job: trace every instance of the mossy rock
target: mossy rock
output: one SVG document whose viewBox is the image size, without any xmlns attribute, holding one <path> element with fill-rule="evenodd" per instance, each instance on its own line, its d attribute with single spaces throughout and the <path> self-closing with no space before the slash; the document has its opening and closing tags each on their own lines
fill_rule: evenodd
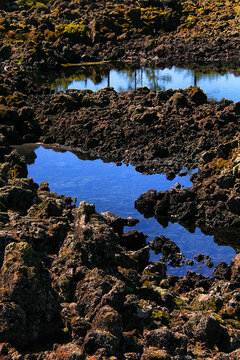
<svg viewBox="0 0 240 360">
<path fill-rule="evenodd" d="M 6 246 L 4 260 L 1 270 L 0 285 L 0 314 L 1 324 L 0 329 L 1 339 L 4 341 L 9 341 L 19 345 L 23 346 L 32 341 L 36 340 L 40 336 L 47 336 L 56 331 L 56 328 L 60 326 L 59 322 L 60 318 L 58 317 L 59 307 L 58 297 L 51 287 L 51 282 L 48 271 L 44 267 L 37 254 L 28 243 L 24 242 L 18 243 L 11 243 Z M 17 316 L 12 316 L 17 311 Z M 7 301 L 7 305 L 3 305 Z"/>
<path fill-rule="evenodd" d="M 197 105 L 201 105 L 207 102 L 207 95 L 197 86 L 191 86 L 187 89 L 189 90 L 190 99 Z"/>
<path fill-rule="evenodd" d="M 153 308 L 152 314 L 151 318 L 158 323 L 162 324 L 160 325 L 163 326 L 169 326 L 171 321 L 171 317 L 170 314 L 165 311 L 162 310 L 156 307 L 157 308 Z"/>
<path fill-rule="evenodd" d="M 165 350 L 159 349 L 156 347 L 148 347 L 144 352 L 141 357 L 141 360 L 171 360 L 171 358 L 170 356 Z"/>
<path fill-rule="evenodd" d="M 26 105 L 25 101 L 25 97 L 22 93 L 16 92 L 14 92 L 13 95 L 10 95 L 6 97 L 7 105 L 11 107 L 12 106 L 18 107 L 19 108 Z"/>
</svg>

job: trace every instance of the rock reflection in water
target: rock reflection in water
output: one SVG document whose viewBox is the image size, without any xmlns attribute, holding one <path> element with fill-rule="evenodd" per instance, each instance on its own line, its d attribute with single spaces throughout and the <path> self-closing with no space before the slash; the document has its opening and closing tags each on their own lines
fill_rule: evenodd
<svg viewBox="0 0 240 360">
<path fill-rule="evenodd" d="M 117 215 L 124 217 L 132 216 L 141 220 L 134 228 L 148 235 L 148 240 L 152 240 L 156 236 L 164 235 L 176 243 L 187 259 L 193 259 L 195 254 L 202 253 L 210 256 L 215 265 L 217 262 L 222 261 L 229 263 L 231 258 L 235 256 L 235 251 L 231 248 L 227 246 L 219 246 L 213 240 L 213 236 L 206 236 L 201 233 L 200 229 L 196 229 L 193 234 L 180 225 L 171 223 L 165 228 L 158 223 L 155 218 L 145 219 L 134 207 L 134 202 L 140 194 L 145 192 L 149 189 L 166 190 L 173 187 L 176 182 L 186 187 L 191 186 L 190 177 L 191 171 L 185 177 L 179 176 L 171 181 L 167 180 L 165 175 L 144 175 L 137 172 L 132 166 L 123 164 L 120 167 L 113 163 L 104 163 L 100 160 L 80 160 L 77 156 L 70 152 L 58 149 L 53 150 L 44 148 L 38 144 L 23 145 L 23 152 L 27 158 L 30 165 L 28 168 L 29 173 L 28 176 L 33 178 L 38 184 L 46 179 L 49 183 L 51 191 L 77 198 L 78 202 L 85 200 L 90 203 L 95 203 L 97 212 L 110 211 Z M 169 273 L 176 274 L 184 274 L 188 270 L 198 271 L 199 264 L 195 262 L 194 266 L 185 266 L 181 268 L 169 268 Z M 203 264 L 201 273 L 205 275 L 210 275 L 212 271 Z M 161 256 L 152 254 L 152 261 L 158 261 Z M 87 157 L 82 154 L 77 154 L 82 159 Z M 18 151 L 21 152 L 21 147 L 18 145 Z"/>
<path fill-rule="evenodd" d="M 108 86 L 114 87 L 115 91 L 134 91 L 137 87 L 146 86 L 157 91 L 169 89 L 185 88 L 191 85 L 197 85 L 211 98 L 218 100 L 225 98 L 235 101 L 239 101 L 240 97 L 240 81 L 239 70 L 232 71 L 228 69 L 207 69 L 209 68 L 193 69 L 179 68 L 174 66 L 170 68 L 158 69 L 145 68 L 145 67 L 138 68 L 127 65 L 115 65 L 105 64 L 93 66 L 83 64 L 79 67 L 70 67 L 58 74 L 46 75 L 39 75 L 38 81 L 46 83 L 57 91 L 72 89 L 89 89 L 95 91 Z"/>
</svg>

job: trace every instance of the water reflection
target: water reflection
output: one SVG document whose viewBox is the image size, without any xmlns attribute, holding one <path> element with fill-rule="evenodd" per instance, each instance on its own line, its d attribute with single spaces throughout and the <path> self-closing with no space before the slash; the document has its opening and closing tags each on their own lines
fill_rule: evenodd
<svg viewBox="0 0 240 360">
<path fill-rule="evenodd" d="M 105 64 L 94 66 L 84 64 L 79 67 L 66 68 L 63 72 L 58 74 L 54 73 L 48 73 L 47 77 L 42 74 L 38 76 L 38 81 L 46 83 L 57 91 L 64 91 L 68 89 L 89 89 L 96 91 L 107 86 L 114 87 L 116 91 L 133 91 L 140 86 L 146 86 L 157 91 L 164 90 L 171 88 L 176 89 L 181 88 L 185 88 L 191 85 L 196 85 L 200 86 L 209 98 L 219 100 L 223 97 L 235 101 L 240 101 L 240 70 L 231 71 L 227 69 L 221 70 L 210 70 L 206 68 L 194 69 L 179 68 L 174 66 L 170 68 L 156 69 L 147 68 L 143 67 L 139 68 L 133 68 L 126 65 L 122 67 Z"/>
<path fill-rule="evenodd" d="M 191 186 L 190 177 L 191 171 L 184 177 L 178 176 L 172 181 L 167 180 L 165 175 L 156 174 L 154 175 L 144 175 L 137 172 L 133 166 L 122 164 L 120 167 L 113 163 L 105 163 L 100 160 L 79 160 L 85 156 L 79 155 L 78 157 L 72 153 L 67 151 L 60 152 L 45 148 L 37 144 L 32 144 L 23 146 L 23 151 L 29 162 L 28 170 L 29 174 L 38 184 L 45 179 L 49 182 L 51 191 L 58 193 L 77 197 L 78 203 L 83 200 L 94 203 L 98 212 L 109 211 L 117 215 L 124 217 L 137 217 L 140 221 L 135 228 L 140 231 L 144 232 L 150 241 L 156 236 L 163 235 L 176 242 L 187 259 L 193 259 L 197 253 L 203 253 L 210 256 L 215 265 L 220 261 L 225 261 L 229 263 L 231 258 L 235 257 L 235 252 L 230 246 L 219 246 L 213 240 L 213 236 L 206 236 L 197 228 L 192 233 L 179 224 L 174 224 L 170 223 L 165 228 L 158 222 L 154 218 L 146 219 L 134 208 L 134 202 L 141 193 L 145 192 L 149 189 L 166 190 L 172 187 L 177 182 L 186 187 Z M 168 272 L 174 274 L 183 274 L 190 269 L 198 272 L 198 263 L 195 263 L 193 267 L 187 266 L 180 268 L 169 268 Z M 201 273 L 206 275 L 210 275 L 212 270 L 203 265 Z M 158 260 L 159 256 L 154 255 L 151 260 L 155 261 Z M 20 153 L 21 149 L 19 145 L 17 148 Z"/>
</svg>

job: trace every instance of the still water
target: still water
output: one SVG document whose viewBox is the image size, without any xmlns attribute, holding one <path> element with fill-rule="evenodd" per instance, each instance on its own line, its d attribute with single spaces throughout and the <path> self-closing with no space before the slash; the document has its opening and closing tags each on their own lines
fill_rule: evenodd
<svg viewBox="0 0 240 360">
<path fill-rule="evenodd" d="M 96 91 L 108 86 L 114 87 L 115 91 L 132 91 L 141 86 L 146 86 L 157 91 L 161 90 L 185 88 L 191 85 L 197 85 L 206 93 L 209 99 L 220 100 L 224 98 L 235 101 L 240 101 L 240 69 L 233 72 L 226 70 L 217 70 L 213 71 L 205 70 L 195 70 L 180 68 L 174 66 L 170 68 L 160 69 L 143 68 L 135 69 L 117 69 L 101 66 L 92 66 L 84 65 L 75 69 L 67 69 L 52 80 L 48 73 L 47 80 L 56 91 L 71 89 L 89 89 Z"/>
<path fill-rule="evenodd" d="M 127 217 L 131 216 L 141 221 L 133 228 L 148 235 L 148 240 L 152 240 L 156 236 L 164 235 L 177 243 L 181 251 L 187 259 L 193 259 L 195 254 L 202 253 L 206 255 L 210 255 L 215 265 L 220 261 L 224 261 L 229 263 L 231 258 L 235 257 L 235 251 L 230 247 L 217 245 L 214 241 L 212 236 L 206 236 L 201 233 L 200 229 L 196 229 L 192 234 L 180 225 L 176 223 L 163 228 L 154 218 L 146 219 L 134 208 L 134 201 L 138 198 L 140 194 L 145 192 L 149 189 L 155 189 L 159 191 L 171 189 L 177 181 L 184 187 L 191 186 L 190 177 L 192 171 L 189 171 L 185 177 L 176 176 L 174 180 L 170 181 L 163 174 L 145 175 L 137 172 L 133 166 L 123 164 L 119 167 L 114 163 L 105 163 L 101 160 L 84 160 L 69 151 L 64 152 L 60 152 L 45 148 L 36 144 L 27 146 L 25 145 L 17 147 L 18 151 L 27 155 L 28 163 L 28 176 L 34 179 L 38 184 L 44 180 L 49 182 L 50 190 L 58 193 L 77 197 L 77 205 L 80 201 L 85 200 L 90 203 L 94 203 L 98 212 L 110 211 L 118 216 Z M 198 262 L 191 267 L 186 265 L 182 268 L 169 268 L 168 273 L 179 275 L 185 274 L 187 270 L 193 270 L 201 273 L 205 275 L 211 275 L 212 270 L 208 269 L 205 265 L 202 265 L 202 270 L 198 270 Z M 151 261 L 157 261 L 160 257 L 152 254 Z M 128 231 L 129 227 L 124 230 Z"/>
</svg>

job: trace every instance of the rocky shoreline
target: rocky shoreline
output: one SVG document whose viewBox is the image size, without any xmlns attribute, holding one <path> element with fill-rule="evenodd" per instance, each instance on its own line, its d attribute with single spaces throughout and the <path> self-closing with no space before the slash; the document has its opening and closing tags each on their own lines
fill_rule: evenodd
<svg viewBox="0 0 240 360">
<path fill-rule="evenodd" d="M 237 129 L 240 114 L 239 104 L 228 100 L 211 103 L 197 86 L 182 90 L 157 92 L 141 87 L 134 92 L 116 93 L 111 87 L 94 93 L 90 91 L 70 91 L 53 95 L 50 90 L 36 95 L 17 92 L 2 97 L 1 130 L 1 187 L 0 191 L 1 219 L 1 262 L 0 313 L 1 355 L 3 359 L 158 359 L 238 359 L 240 339 L 239 324 L 239 255 L 228 265 L 222 262 L 214 269 L 212 278 L 207 278 L 190 271 L 183 277 L 167 275 L 165 262 L 151 263 L 149 250 L 161 251 L 166 260 L 178 261 L 176 249 L 163 237 L 148 245 L 143 234 L 133 230 L 124 235 L 122 227 L 136 224 L 135 219 L 122 219 L 110 213 L 97 214 L 93 205 L 83 202 L 77 209 L 69 196 L 52 194 L 46 181 L 39 185 L 27 178 L 26 161 L 10 148 L 10 144 L 21 143 L 23 139 L 39 140 L 87 152 L 93 157 L 136 163 L 139 171 L 152 172 L 164 171 L 171 178 L 184 166 L 198 165 L 198 172 L 192 175 L 193 187 L 185 189 L 177 188 L 159 193 L 152 190 L 136 199 L 136 208 L 147 216 L 156 216 L 158 221 L 178 221 L 186 226 L 198 226 L 222 233 L 232 231 L 238 234 L 239 169 Z M 231 245 L 238 251 L 238 241 L 234 238 Z"/>
<path fill-rule="evenodd" d="M 229 264 L 219 263 L 213 272 L 213 278 L 206 278 L 190 271 L 183 277 L 166 275 L 166 265 L 162 262 L 153 263 L 149 261 L 149 249 L 159 246 L 159 239 L 152 244 L 147 244 L 144 235 L 135 231 L 123 234 L 123 227 L 136 225 L 136 219 L 122 219 L 108 212 L 100 214 L 96 213 L 94 205 L 82 202 L 77 209 L 70 197 L 58 195 L 50 191 L 46 181 L 38 185 L 26 177 L 26 164 L 15 151 L 6 157 L 6 162 L 2 163 L 0 196 L 1 200 L 1 221 L 3 226 L 0 232 L 1 243 L 0 330 L 2 342 L 0 348 L 1 359 L 177 359 L 238 359 L 240 338 L 239 321 L 239 255 Z M 14 179 L 11 170 L 14 165 L 15 173 Z"/>
<path fill-rule="evenodd" d="M 98 214 L 93 205 L 82 201 L 77 209 L 71 197 L 51 192 L 46 181 L 39 184 L 28 178 L 26 160 L 11 148 L 17 144 L 40 142 L 53 146 L 58 146 L 108 161 L 132 163 L 140 173 L 165 173 L 170 180 L 184 168 L 198 168 L 198 172 L 192 175 L 193 187 L 184 189 L 177 185 L 174 189 L 162 192 L 151 190 L 137 198 L 134 206 L 147 217 L 154 216 L 161 223 L 178 222 L 191 229 L 197 226 L 208 233 L 213 233 L 218 243 L 231 245 L 239 253 L 240 179 L 239 133 L 240 103 L 224 99 L 218 102 L 208 100 L 206 94 L 198 87 L 157 92 L 144 87 L 132 92 L 118 93 L 109 87 L 96 92 L 71 90 L 55 93 L 48 87 L 34 82 L 30 72 L 60 68 L 61 64 L 88 61 L 129 61 L 136 64 L 159 66 L 167 63 L 225 65 L 235 68 L 239 67 L 239 48 L 240 9 L 237 1 L 166 1 L 150 0 L 115 2 L 76 1 L 39 1 L 0 1 L 0 55 L 1 59 L 0 90 L 0 359 L 37 360 L 115 360 L 189 360 L 193 359 L 236 360 L 240 359 L 240 254 L 228 265 L 221 261 L 213 271 L 212 278 L 207 278 L 190 271 L 184 277 L 167 275 L 166 261 L 179 261 L 179 250 L 175 244 L 160 234 L 153 242 L 147 244 L 145 235 L 135 230 L 124 233 L 124 226 L 134 226 L 138 220 L 120 218 L 109 212 Z M 162 261 L 150 262 L 150 251 L 162 252 Z M 211 260 L 200 255 L 195 260 L 205 262 L 211 267 Z"/>
</svg>

